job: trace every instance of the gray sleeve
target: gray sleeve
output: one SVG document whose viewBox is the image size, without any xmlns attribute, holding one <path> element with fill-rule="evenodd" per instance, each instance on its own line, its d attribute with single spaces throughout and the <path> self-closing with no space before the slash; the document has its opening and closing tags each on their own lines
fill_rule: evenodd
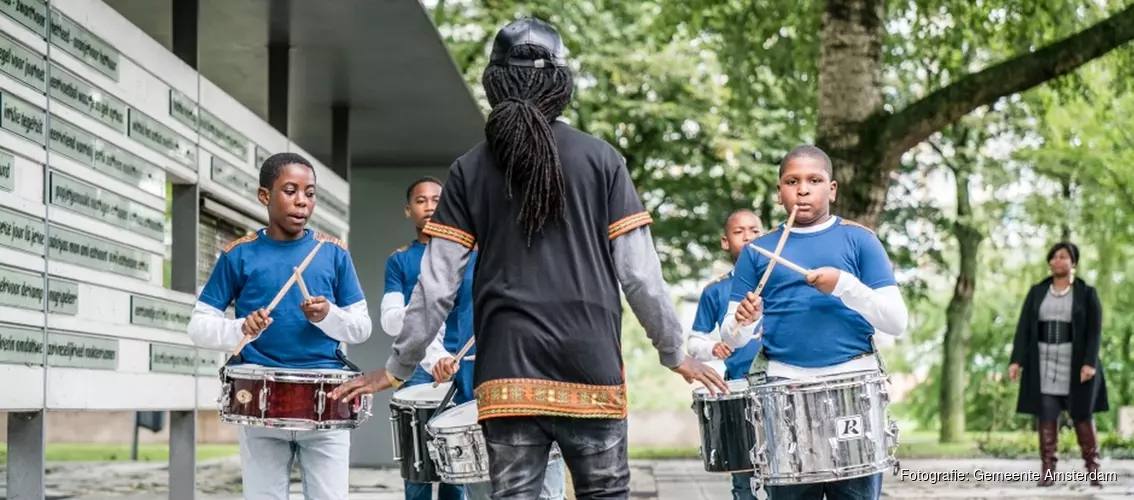
<svg viewBox="0 0 1134 500">
<path fill-rule="evenodd" d="M 391 355 L 386 364 L 387 372 L 400 380 L 408 380 L 419 363 L 425 358 L 428 346 L 437 334 L 453 306 L 471 251 L 468 247 L 442 238 L 433 238 L 427 246 L 422 259 L 420 276 L 405 313 L 402 329 L 394 341 Z"/>
<path fill-rule="evenodd" d="M 682 348 L 683 334 L 668 287 L 662 276 L 660 264 L 648 226 L 642 226 L 615 238 L 612 242 L 616 269 L 619 280 L 630 307 L 658 351 L 661 364 L 669 368 L 677 368 L 684 360 L 685 354 Z"/>
</svg>

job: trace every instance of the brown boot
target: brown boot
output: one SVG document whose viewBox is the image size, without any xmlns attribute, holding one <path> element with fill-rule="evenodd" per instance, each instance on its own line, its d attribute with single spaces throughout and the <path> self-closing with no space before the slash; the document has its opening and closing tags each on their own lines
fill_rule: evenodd
<svg viewBox="0 0 1134 500">
<path fill-rule="evenodd" d="M 1054 485 L 1054 478 L 1052 474 L 1054 473 L 1058 459 L 1058 421 L 1039 421 L 1039 428 L 1040 451 L 1042 463 L 1042 473 L 1038 486 L 1045 487 Z"/>
<path fill-rule="evenodd" d="M 1093 420 L 1075 423 L 1075 429 L 1079 446 L 1088 472 L 1090 476 L 1090 486 L 1102 487 L 1101 482 L 1098 477 L 1101 464 L 1097 439 L 1096 429 Z"/>
</svg>

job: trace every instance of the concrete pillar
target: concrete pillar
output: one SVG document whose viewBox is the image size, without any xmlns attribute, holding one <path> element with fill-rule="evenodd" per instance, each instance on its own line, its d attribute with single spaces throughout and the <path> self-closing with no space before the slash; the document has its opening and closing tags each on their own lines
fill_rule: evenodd
<svg viewBox="0 0 1134 500">
<path fill-rule="evenodd" d="M 270 17 L 268 49 L 268 123 L 284 136 L 289 136 L 289 99 L 290 77 L 290 1 L 273 1 L 269 3 Z"/>
<path fill-rule="evenodd" d="M 199 25 L 199 0 L 171 0 L 172 14 L 171 18 L 172 38 L 172 52 L 194 70 L 198 70 L 198 61 L 199 47 L 198 43 Z"/>
<path fill-rule="evenodd" d="M 45 412 L 41 410 L 29 412 L 8 412 L 7 433 L 7 463 L 6 500 L 43 500 L 45 492 L 44 472 L 45 468 Z"/>
<path fill-rule="evenodd" d="M 334 172 L 348 182 L 352 181 L 350 177 L 351 163 L 350 108 L 348 104 L 342 103 L 332 104 L 332 122 L 331 126 L 332 144 L 332 150 L 331 167 Z"/>
</svg>

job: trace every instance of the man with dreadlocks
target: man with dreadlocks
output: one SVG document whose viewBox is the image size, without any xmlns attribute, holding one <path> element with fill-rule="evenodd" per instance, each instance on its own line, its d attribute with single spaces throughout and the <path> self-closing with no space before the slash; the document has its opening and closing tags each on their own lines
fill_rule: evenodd
<svg viewBox="0 0 1134 500">
<path fill-rule="evenodd" d="M 473 287 L 477 361 L 474 366 L 475 393 L 487 451 L 494 500 L 537 498 L 553 441 L 558 444 L 572 476 L 577 499 L 625 499 L 629 497 L 625 380 L 620 341 L 622 313 L 619 284 L 660 355 L 660 361 L 690 382 L 697 380 L 716 392 L 727 392 L 727 386 L 714 369 L 684 356 L 682 327 L 674 310 L 648 227 L 652 220 L 639 198 L 622 158 L 610 145 L 557 120 L 572 98 L 573 77 L 567 65 L 565 48 L 557 31 L 543 21 L 527 18 L 511 22 L 498 33 L 482 82 L 492 108 L 485 129 L 487 139 L 453 163 L 439 206 L 424 232 L 434 236 L 423 257 L 421 273 L 386 370 L 368 374 L 341 386 L 332 396 L 347 399 L 402 384 L 413 372 L 453 304 L 472 248 L 480 244 Z"/>
</svg>

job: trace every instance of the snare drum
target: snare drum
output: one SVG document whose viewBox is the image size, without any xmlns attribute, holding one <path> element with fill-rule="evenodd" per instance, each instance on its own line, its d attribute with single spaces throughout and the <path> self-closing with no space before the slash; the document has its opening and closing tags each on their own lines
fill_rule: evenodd
<svg viewBox="0 0 1134 500">
<path fill-rule="evenodd" d="M 392 395 L 390 403 L 390 422 L 393 441 L 394 460 L 399 461 L 402 477 L 407 481 L 419 483 L 428 483 L 440 481 L 435 465 L 429 458 L 428 437 L 425 426 L 437 412 L 442 399 L 452 386 L 452 382 L 445 382 L 434 388 L 432 382 L 404 388 L 399 390 Z"/>
<path fill-rule="evenodd" d="M 693 392 L 692 408 L 698 419 L 701 439 L 700 454 L 706 472 L 740 472 L 753 470 L 751 452 L 755 441 L 753 424 L 748 421 L 750 401 L 748 395 L 749 389 L 747 380 L 734 380 L 728 382 L 729 394 L 712 396 L 705 387 L 696 388 Z"/>
<path fill-rule="evenodd" d="M 755 472 L 752 482 L 754 492 L 762 484 L 772 486 L 819 483 L 869 476 L 886 470 L 897 462 L 894 456 L 898 443 L 898 427 L 888 414 L 887 376 L 880 372 L 857 372 L 831 376 L 779 381 L 751 387 L 750 392 L 752 421 L 755 427 L 755 445 L 752 456 Z"/>
<path fill-rule="evenodd" d="M 436 464 L 439 473 L 443 481 L 450 484 L 469 484 L 489 481 L 489 475 L 487 450 L 482 430 L 478 422 L 478 411 L 477 402 L 473 400 L 446 410 L 435 417 L 427 424 L 427 431 L 431 439 L 429 446 L 429 455 Z"/>
<path fill-rule="evenodd" d="M 354 371 L 326 369 L 305 370 L 272 368 L 253 365 L 225 366 L 221 371 L 222 387 L 218 403 L 221 422 L 296 431 L 343 429 L 355 429 L 370 416 L 371 395 L 362 396 L 357 403 L 331 400 L 328 396 L 335 388 L 360 374 Z"/>
</svg>

